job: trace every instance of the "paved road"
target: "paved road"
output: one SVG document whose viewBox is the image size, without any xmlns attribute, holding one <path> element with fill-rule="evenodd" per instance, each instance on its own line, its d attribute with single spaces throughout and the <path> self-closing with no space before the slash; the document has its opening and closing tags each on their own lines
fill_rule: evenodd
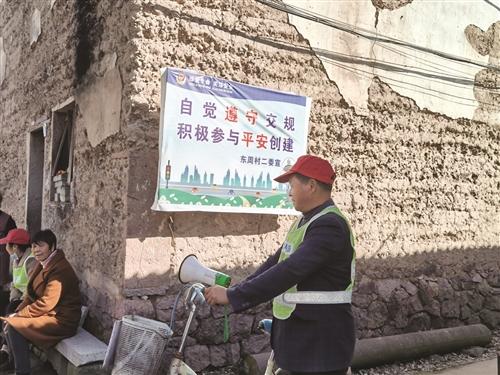
<svg viewBox="0 0 500 375">
<path fill-rule="evenodd" d="M 438 375 L 496 375 L 500 374 L 497 369 L 497 358 L 494 359 L 478 362 L 471 364 L 454 368 L 452 368 L 436 372 L 422 372 L 418 375 L 431 375 L 429 374 Z"/>
<path fill-rule="evenodd" d="M 500 374 L 497 369 L 497 358 L 489 360 L 481 361 L 467 365 L 435 372 L 422 372 L 417 375 L 496 375 Z M 48 363 L 42 364 L 38 358 L 32 356 L 31 360 L 32 370 L 32 375 L 57 375 L 57 374 Z M 16 375 L 13 371 L 11 372 L 0 372 L 0 374 L 9 375 Z"/>
</svg>

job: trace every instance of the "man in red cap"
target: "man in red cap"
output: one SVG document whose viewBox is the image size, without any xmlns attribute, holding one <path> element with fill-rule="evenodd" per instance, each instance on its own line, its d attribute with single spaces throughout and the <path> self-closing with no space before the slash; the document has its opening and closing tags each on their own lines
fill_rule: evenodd
<svg viewBox="0 0 500 375">
<path fill-rule="evenodd" d="M 240 283 L 228 289 L 216 285 L 206 289 L 205 296 L 209 304 L 230 304 L 234 312 L 239 312 L 269 300 L 273 300 L 273 318 L 271 342 L 277 366 L 294 374 L 341 375 L 346 374 L 352 360 L 355 340 L 354 321 L 351 309 L 351 297 L 354 280 L 354 266 L 355 262 L 354 239 L 349 223 L 331 199 L 331 191 L 336 174 L 329 161 L 315 156 L 305 155 L 300 157 L 290 169 L 274 180 L 289 184 L 289 195 L 296 210 L 304 214 L 293 223 L 282 245 L 256 272 Z"/>
<path fill-rule="evenodd" d="M 10 288 L 10 283 L 11 279 L 9 267 L 10 267 L 10 258 L 8 253 L 7 253 L 5 244 L 0 244 L 0 315 L 4 315 L 6 306 L 9 302 Z M 9 231 L 16 228 L 16 224 L 12 217 L 0 209 L 0 239 L 6 237 Z M 2 193 L 0 193 L 0 208 L 2 204 L 3 197 Z"/>
</svg>

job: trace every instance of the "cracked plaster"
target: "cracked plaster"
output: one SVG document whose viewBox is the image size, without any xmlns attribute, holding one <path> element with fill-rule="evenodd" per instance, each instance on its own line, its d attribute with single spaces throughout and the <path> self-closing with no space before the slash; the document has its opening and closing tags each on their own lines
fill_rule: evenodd
<svg viewBox="0 0 500 375">
<path fill-rule="evenodd" d="M 322 62 L 330 79 L 335 81 L 347 102 L 355 108 L 358 113 L 367 113 L 368 105 L 368 89 L 375 75 L 401 95 L 412 98 L 421 109 L 426 109 L 455 118 L 461 117 L 472 118 L 478 103 L 473 93 L 474 76 L 482 67 L 452 61 L 430 54 L 389 44 L 378 43 L 291 15 L 290 21 L 309 42 Z M 490 24 L 498 20 L 498 14 L 491 11 L 491 6 L 485 3 L 471 2 L 412 2 L 408 4 L 384 1 L 386 9 L 376 8 L 370 0 L 351 2 L 313 2 L 302 0 L 285 0 L 288 4 L 303 8 L 318 14 L 353 25 L 368 31 L 484 63 L 489 61 L 473 50 L 466 40 L 464 30 L 471 23 L 486 29 Z M 405 6 L 396 9 L 397 4 Z"/>
</svg>

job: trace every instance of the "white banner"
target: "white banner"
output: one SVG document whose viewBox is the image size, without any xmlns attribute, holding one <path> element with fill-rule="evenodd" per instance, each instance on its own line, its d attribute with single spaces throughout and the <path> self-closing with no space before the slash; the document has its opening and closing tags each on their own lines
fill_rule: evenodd
<svg viewBox="0 0 500 375">
<path fill-rule="evenodd" d="M 299 156 L 306 153 L 308 125 L 311 101 L 308 97 L 252 86 L 209 76 L 186 70 L 170 68 L 162 76 L 162 88 L 158 180 L 155 200 L 152 209 L 163 211 L 202 211 L 281 214 L 297 214 L 287 195 L 287 184 L 276 183 L 273 178 L 281 174 L 294 163 Z"/>
</svg>

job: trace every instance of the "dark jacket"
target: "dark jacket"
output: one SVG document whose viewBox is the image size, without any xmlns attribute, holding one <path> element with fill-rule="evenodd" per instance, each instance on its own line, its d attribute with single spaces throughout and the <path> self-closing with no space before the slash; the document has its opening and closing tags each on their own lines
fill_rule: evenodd
<svg viewBox="0 0 500 375">
<path fill-rule="evenodd" d="M 228 290 L 228 298 L 234 311 L 239 312 L 271 299 L 287 290 L 295 284 L 299 290 L 324 291 L 341 291 L 346 289 L 351 282 L 350 274 L 353 251 L 350 241 L 349 228 L 346 222 L 336 214 L 328 213 L 313 221 L 307 229 L 303 243 L 287 260 L 277 263 L 281 248 L 265 262 L 255 273 L 239 284 Z M 271 341 L 277 365 L 286 370 L 300 372 L 324 372 L 350 367 L 355 344 L 354 321 L 350 304 L 338 304 L 320 305 L 302 304 L 297 306 L 291 317 L 285 320 L 273 319 L 273 323 Z M 334 202 L 330 200 L 322 205 L 305 214 L 301 226 L 314 215 Z"/>
<path fill-rule="evenodd" d="M 6 250 L 6 245 L 0 245 L 0 288 L 10 282 L 11 278 L 9 266 L 10 259 L 9 255 Z M 0 239 L 6 236 L 11 229 L 16 229 L 16 224 L 12 217 L 6 213 L 0 210 Z"/>
</svg>

